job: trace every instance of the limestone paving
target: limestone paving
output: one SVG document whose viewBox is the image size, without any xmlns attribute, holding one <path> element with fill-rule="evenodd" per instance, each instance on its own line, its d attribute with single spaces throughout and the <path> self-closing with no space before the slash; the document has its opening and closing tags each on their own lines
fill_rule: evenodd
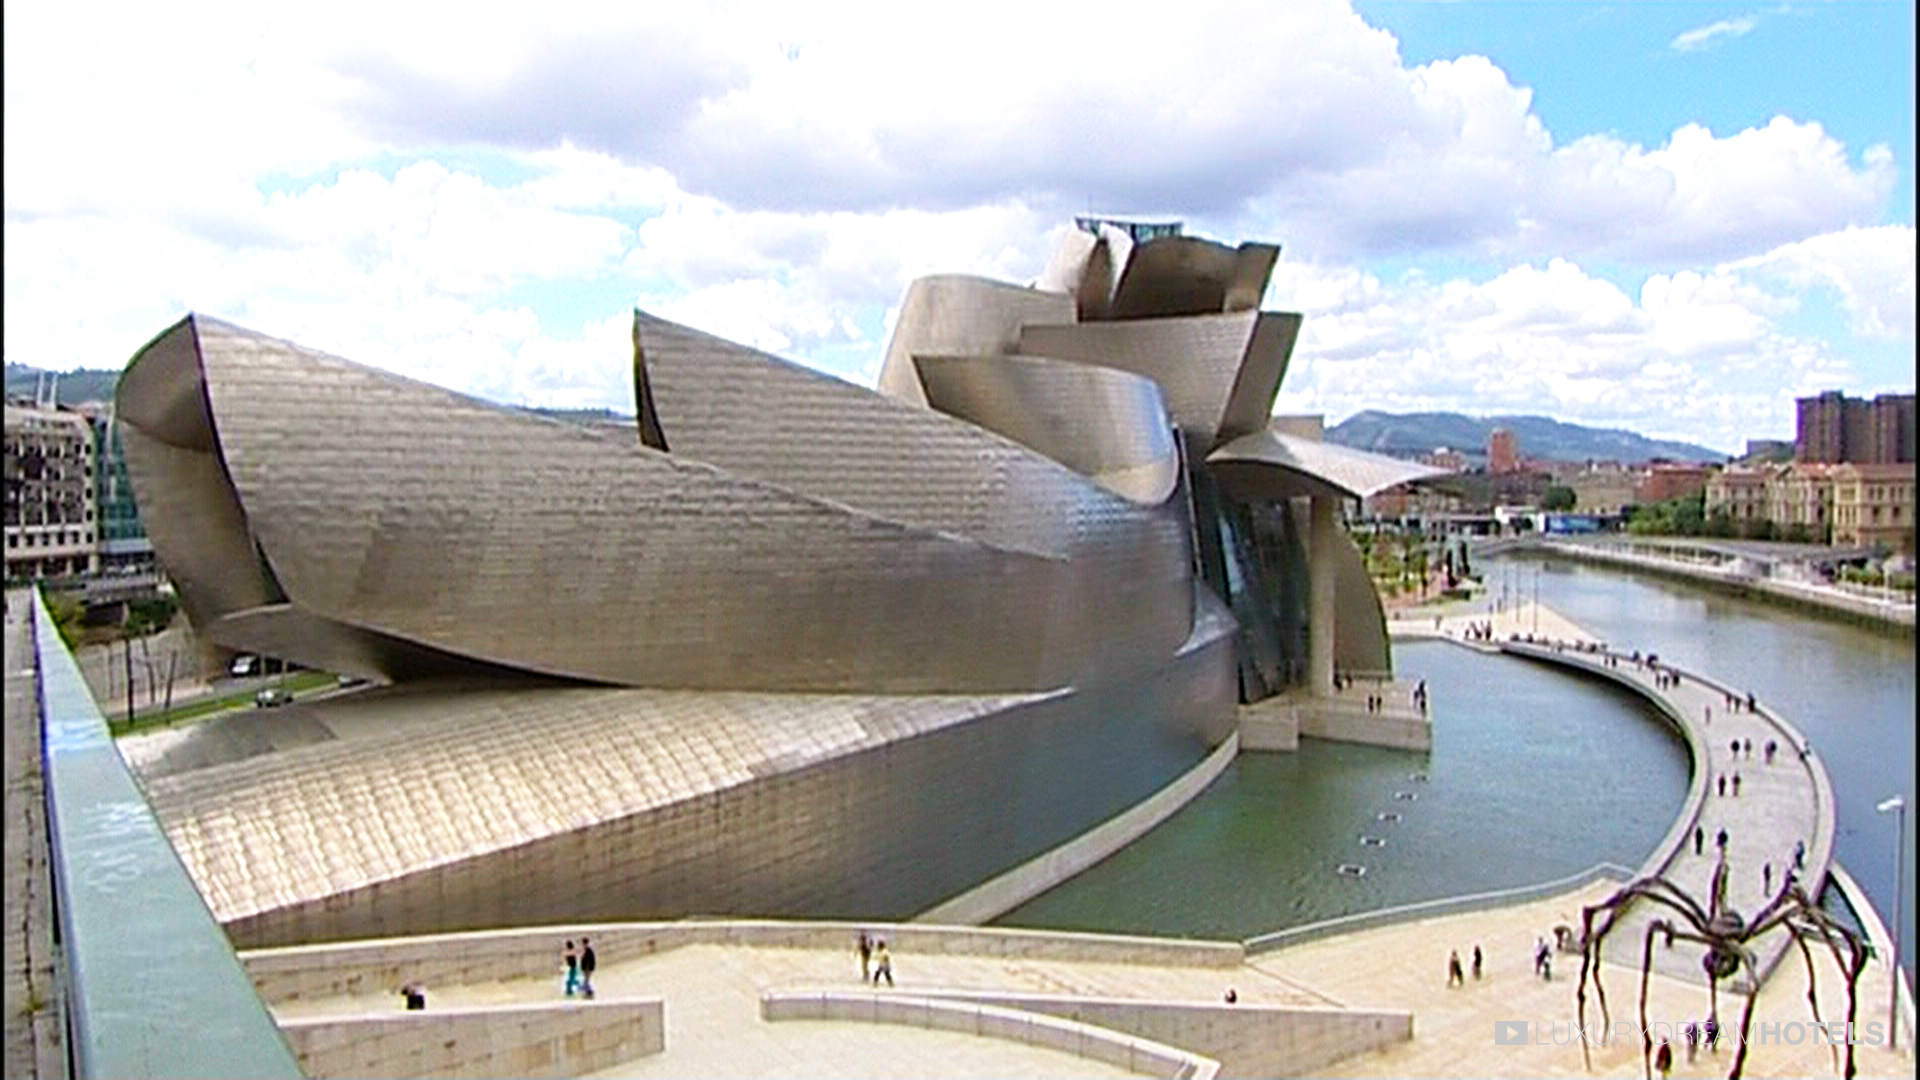
<svg viewBox="0 0 1920 1080">
<path fill-rule="evenodd" d="M 1322 1070 L 1330 1077 L 1458 1076 L 1501 1077 L 1642 1076 L 1641 1045 L 1633 1033 L 1595 1048 L 1589 1072 L 1577 1040 L 1579 955 L 1555 953 L 1547 980 L 1533 975 L 1534 942 L 1554 926 L 1576 920 L 1581 907 L 1605 899 L 1617 885 L 1603 882 L 1556 897 L 1497 909 L 1393 924 L 1254 956 L 1249 967 L 1315 986 L 1354 1007 L 1407 1009 L 1417 1016 L 1412 1041 L 1347 1059 Z M 1805 969 L 1796 957 L 1781 965 L 1759 994 L 1744 1074 L 1753 1077 L 1840 1076 L 1834 1050 L 1812 1026 Z M 1703 1020 L 1711 1008 L 1706 986 L 1655 972 L 1649 982 L 1648 1027 L 1678 1033 L 1686 1022 Z M 1638 1025 L 1640 966 L 1608 964 L 1602 970 L 1612 1022 Z M 1912 1076 L 1914 1063 L 1903 1032 L 1900 1050 L 1857 1045 L 1856 1060 L 1860 1076 Z M 1869 966 L 1858 987 L 1858 1023 L 1878 1021 L 1880 1039 L 1886 1035 L 1887 972 L 1877 961 Z M 1845 982 L 1830 957 L 1819 956 L 1816 969 L 1821 1018 L 1830 1021 L 1845 1019 Z M 1726 1076 L 1733 1060 L 1730 1034 L 1715 1055 L 1704 1050 L 1689 1064 L 1683 1042 L 1675 1042 L 1675 1077 Z M 1448 987 L 1445 967 L 1450 949 L 1469 959 L 1475 944 L 1484 950 L 1483 978 Z M 1747 1000 L 1722 988 L 1718 1003 L 1721 1018 L 1736 1025 Z M 1525 1023 L 1526 1044 L 1497 1045 L 1497 1024 Z M 1596 996 L 1589 990 L 1586 1023 L 1597 1039 L 1604 1025 Z"/>
</svg>

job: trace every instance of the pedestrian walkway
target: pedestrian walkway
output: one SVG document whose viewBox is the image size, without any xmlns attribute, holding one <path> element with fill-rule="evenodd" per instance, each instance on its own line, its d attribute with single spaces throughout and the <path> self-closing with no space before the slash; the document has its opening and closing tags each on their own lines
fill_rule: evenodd
<svg viewBox="0 0 1920 1080">
<path fill-rule="evenodd" d="M 1517 635 L 1597 645 L 1598 639 L 1583 628 L 1546 605 L 1528 601 L 1496 608 L 1483 602 L 1397 612 L 1388 624 L 1390 637 L 1443 639 L 1476 647 L 1489 652 L 1496 651 L 1498 644 Z"/>
<path fill-rule="evenodd" d="M 1642 1077 L 1642 1062 L 1636 1037 L 1594 1049 L 1592 1071 L 1587 1070 L 1575 1035 L 1579 956 L 1554 953 L 1549 981 L 1532 973 L 1534 941 L 1556 924 L 1578 921 L 1580 909 L 1609 897 L 1619 883 L 1602 882 L 1556 897 L 1494 909 L 1403 922 L 1304 943 L 1256 956 L 1250 966 L 1272 975 L 1314 986 L 1356 1008 L 1412 1010 L 1416 1018 L 1413 1039 L 1315 1071 L 1327 1077 Z M 1838 1077 L 1833 1051 L 1814 1034 L 1803 966 L 1797 958 L 1782 966 L 1757 999 L 1751 1047 L 1744 1072 L 1747 1077 Z M 1648 1021 L 1675 1030 L 1708 1015 L 1708 992 L 1702 984 L 1657 973 L 1650 979 Z M 1612 1022 L 1637 1024 L 1639 1015 L 1638 963 L 1604 968 Z M 1898 1052 L 1879 1046 L 1855 1047 L 1861 1077 L 1910 1077 L 1914 1066 L 1904 1038 Z M 1884 1042 L 1888 985 L 1885 965 L 1874 963 L 1858 984 L 1859 1022 L 1877 1021 Z M 1816 954 L 1821 1016 L 1829 1021 L 1845 1015 L 1845 981 L 1830 957 Z M 1732 1063 L 1730 1035 L 1715 1056 L 1704 1051 L 1689 1065 L 1682 1045 L 1676 1045 L 1675 1077 L 1723 1077 Z M 1456 989 L 1446 986 L 1446 960 L 1453 949 L 1467 958 L 1477 943 L 1487 959 L 1483 977 Z M 1501 1024 L 1525 1024 L 1526 1042 L 1515 1045 L 1495 1041 Z M 1723 990 L 1718 1007 L 1735 1022 L 1746 1001 Z M 1596 1037 L 1602 1027 L 1600 1010 L 1590 991 L 1587 1022 Z"/>
<path fill-rule="evenodd" d="M 1638 873 L 1662 876 L 1706 907 L 1710 901 L 1714 875 L 1724 855 L 1717 839 L 1725 831 L 1726 906 L 1751 920 L 1780 893 L 1790 872 L 1816 895 L 1828 871 L 1835 826 L 1831 788 L 1817 754 L 1802 754 L 1803 736 L 1743 690 L 1727 687 L 1647 657 L 1579 647 L 1568 642 L 1502 642 L 1503 651 L 1586 671 L 1628 685 L 1658 704 L 1684 732 L 1694 757 L 1693 780 L 1679 821 Z M 1679 910 L 1640 900 L 1615 924 L 1607 939 L 1607 961 L 1642 965 L 1648 923 L 1662 918 L 1683 929 L 1694 929 Z M 1703 982 L 1702 946 L 1677 941 L 1670 949 L 1662 938 L 1653 953 L 1657 967 L 1667 974 Z M 1787 929 L 1779 928 L 1752 942 L 1758 977 L 1764 979 L 1792 941 Z M 1765 749 L 1770 743 L 1778 750 L 1770 763 Z M 1750 976 L 1744 971 L 1732 981 L 1743 985 Z"/>
<path fill-rule="evenodd" d="M 1549 981 L 1532 974 L 1532 949 L 1539 934 L 1609 896 L 1618 883 L 1602 882 L 1545 899 L 1498 908 L 1401 922 L 1261 953 L 1234 967 L 1034 959 L 1029 955 L 938 955 L 895 949 L 894 968 L 900 994 L 997 991 L 1219 1004 L 1230 986 L 1240 999 L 1235 1007 L 1280 1004 L 1413 1012 L 1412 1040 L 1315 1068 L 1313 1075 L 1353 1077 L 1438 1076 L 1642 1076 L 1638 1045 L 1630 1038 L 1596 1048 L 1590 1073 L 1572 1036 L 1576 1023 L 1577 957 L 1557 953 Z M 666 1051 L 595 1072 L 601 1077 L 746 1076 L 760 1077 L 867 1076 L 1121 1075 L 1098 1063 L 996 1039 L 841 1021 L 763 1021 L 758 998 L 768 989 L 865 989 L 849 933 L 844 948 L 759 947 L 741 942 L 685 945 L 638 957 L 603 949 L 597 983 L 601 1003 L 639 996 L 665 1000 Z M 1797 962 L 1784 966 L 1758 997 L 1748 1077 L 1838 1075 L 1832 1051 L 1812 1037 L 1804 974 Z M 550 977 L 428 986 L 429 1012 L 453 1006 L 562 1001 L 558 952 Z M 1706 987 L 1657 973 L 1650 980 L 1648 1021 L 1677 1026 L 1707 1015 Z M 282 1003 L 273 1008 L 278 1017 L 398 1012 L 400 1000 L 381 986 L 368 995 Z M 1604 971 L 1613 1022 L 1638 1021 L 1639 971 L 1617 964 Z M 1856 1059 L 1863 1077 L 1911 1076 L 1911 1058 L 1879 1046 L 1861 1046 Z M 1821 1016 L 1829 1020 L 1845 1015 L 1844 983 L 1830 957 L 1816 955 Z M 1886 968 L 1876 963 L 1861 980 L 1859 1021 L 1885 1020 Z M 1484 971 L 1461 987 L 1446 986 L 1448 952 L 1469 958 L 1476 943 L 1484 949 Z M 1725 1076 L 1730 1060 L 1730 1044 L 1689 1066 L 1681 1053 L 1676 1076 Z M 1496 1044 L 1496 1024 L 1527 1024 L 1528 1040 L 1518 1045 Z M 1597 1001 L 1590 1000 L 1587 1024 L 1596 1037 L 1603 1027 Z M 1733 1014 L 1745 1000 L 1721 993 L 1720 1009 Z M 459 947 L 450 941 L 435 945 L 435 956 Z"/>
<path fill-rule="evenodd" d="M 4 1076 L 49 1079 L 65 1076 L 65 1054 L 53 971 L 51 882 L 46 824 L 35 653 L 32 636 L 33 595 L 24 589 L 7 593 L 4 654 L 6 662 L 4 722 L 5 910 L 5 1025 Z"/>
</svg>

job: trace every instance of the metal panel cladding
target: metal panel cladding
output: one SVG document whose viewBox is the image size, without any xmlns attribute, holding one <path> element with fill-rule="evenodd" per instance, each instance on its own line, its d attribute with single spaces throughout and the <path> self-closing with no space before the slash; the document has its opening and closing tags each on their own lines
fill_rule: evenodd
<svg viewBox="0 0 1920 1080">
<path fill-rule="evenodd" d="M 156 548 L 185 591 L 206 597 L 196 617 L 274 625 L 280 654 L 301 661 L 299 619 L 262 617 L 287 610 L 413 648 L 365 651 L 390 679 L 422 674 L 408 658 L 427 655 L 607 684 L 663 688 L 902 693 L 1010 692 L 1078 685 L 1165 662 L 1188 636 L 1193 602 L 1186 520 L 1178 501 L 1142 508 L 1003 438 L 924 412 L 964 436 L 931 447 L 900 444 L 860 462 L 893 471 L 860 480 L 876 497 L 873 510 L 526 414 L 371 369 L 197 316 L 170 330 L 134 359 L 120 396 L 130 455 L 142 507 L 194 502 L 238 507 L 217 520 L 218 561 L 182 548 L 179 530 L 156 530 Z M 911 497 L 915 454 L 956 453 L 990 479 L 970 491 L 976 502 L 916 522 L 892 496 Z M 198 468 L 191 485 L 170 487 L 155 444 L 213 455 L 221 469 Z M 787 429 L 793 441 L 836 438 L 831 394 Z M 192 384 L 179 365 L 197 366 L 206 406 L 197 417 L 174 407 L 191 392 L 142 399 L 146 390 Z M 142 374 L 151 362 L 172 371 L 167 380 Z M 811 487 L 819 472 L 781 477 Z M 881 430 L 904 437 L 914 423 Z"/>
</svg>

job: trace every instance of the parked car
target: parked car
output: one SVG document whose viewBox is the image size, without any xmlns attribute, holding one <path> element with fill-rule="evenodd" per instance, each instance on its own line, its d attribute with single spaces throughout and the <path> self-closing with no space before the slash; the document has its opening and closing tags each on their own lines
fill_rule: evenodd
<svg viewBox="0 0 1920 1080">
<path fill-rule="evenodd" d="M 257 692 L 255 699 L 256 707 L 275 707 L 286 704 L 292 700 L 292 695 L 283 689 L 276 687 L 268 687 Z"/>
<path fill-rule="evenodd" d="M 248 676 L 254 673 L 259 664 L 259 658 L 251 654 L 241 654 L 233 659 L 230 666 L 230 675 L 236 678 Z"/>
</svg>

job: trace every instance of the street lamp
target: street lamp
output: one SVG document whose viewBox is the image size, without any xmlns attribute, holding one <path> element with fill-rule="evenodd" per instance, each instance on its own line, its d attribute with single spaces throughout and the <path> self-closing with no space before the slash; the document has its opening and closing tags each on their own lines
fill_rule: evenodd
<svg viewBox="0 0 1920 1080">
<path fill-rule="evenodd" d="M 1898 1034 L 1898 1000 L 1900 984 L 1899 945 L 1903 914 L 1902 907 L 1904 880 L 1904 799 L 1897 795 L 1878 803 L 1876 810 L 1881 813 L 1894 812 L 1897 819 L 1896 868 L 1894 882 L 1895 909 L 1893 925 L 1891 929 L 1892 941 L 1889 1036 L 1889 1047 L 1897 1050 Z"/>
</svg>

